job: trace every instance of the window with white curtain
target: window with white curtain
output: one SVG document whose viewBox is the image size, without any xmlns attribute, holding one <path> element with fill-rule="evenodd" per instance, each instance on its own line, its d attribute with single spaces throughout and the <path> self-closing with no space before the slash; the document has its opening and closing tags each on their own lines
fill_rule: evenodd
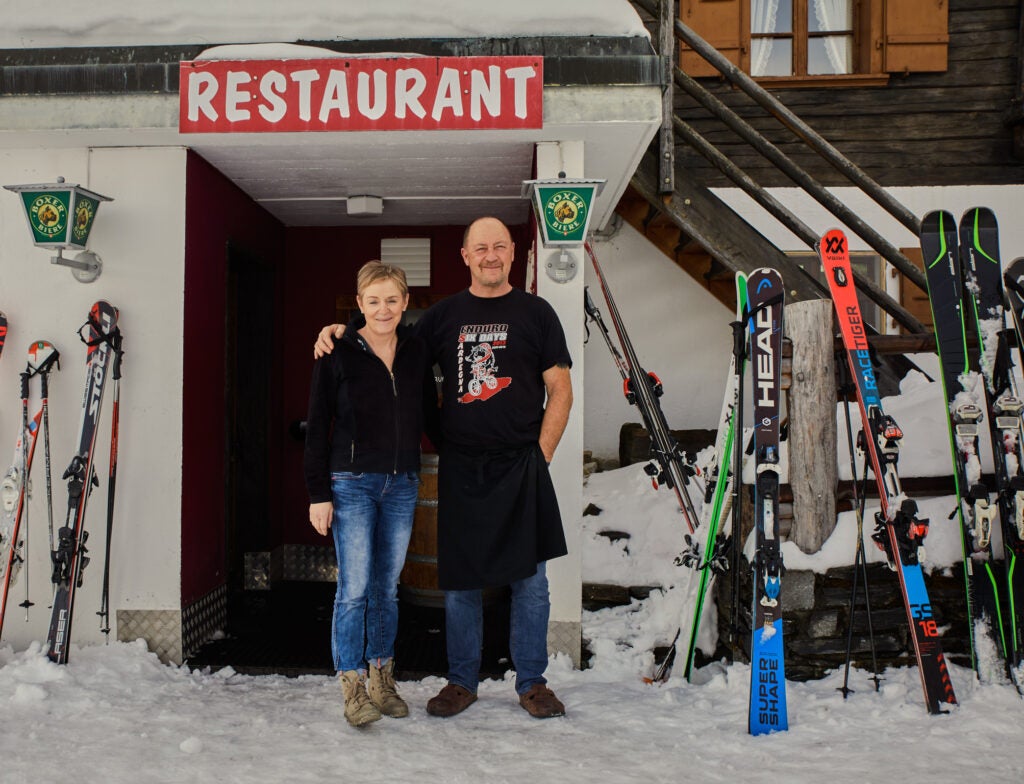
<svg viewBox="0 0 1024 784">
<path fill-rule="evenodd" d="M 756 77 L 778 77 L 812 75 L 853 74 L 854 0 L 750 0 L 751 74 Z"/>
<path fill-rule="evenodd" d="M 792 0 L 751 0 L 751 75 L 756 76 L 788 76 L 793 74 Z"/>
<path fill-rule="evenodd" d="M 807 73 L 815 75 L 820 74 L 847 74 L 853 72 L 853 0 L 810 0 L 808 11 L 808 28 Z"/>
</svg>

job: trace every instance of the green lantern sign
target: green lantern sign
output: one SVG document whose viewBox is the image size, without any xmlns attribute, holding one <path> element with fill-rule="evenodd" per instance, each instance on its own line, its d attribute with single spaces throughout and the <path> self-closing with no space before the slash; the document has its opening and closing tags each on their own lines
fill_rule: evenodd
<svg viewBox="0 0 1024 784">
<path fill-rule="evenodd" d="M 523 182 L 522 196 L 531 198 L 537 220 L 541 231 L 543 246 L 548 247 L 577 247 L 584 244 L 590 224 L 594 199 L 603 188 L 606 180 L 595 180 L 559 178 L 544 180 L 529 180 Z"/>
<path fill-rule="evenodd" d="M 74 276 L 81 282 L 92 282 L 99 276 L 102 264 L 98 256 L 86 249 L 89 238 L 100 202 L 113 200 L 75 184 L 67 184 L 61 176 L 56 183 L 17 185 L 7 185 L 2 187 L 19 194 L 35 247 L 57 250 L 57 256 L 51 258 L 51 263 L 70 267 Z M 65 259 L 62 254 L 65 249 L 83 251 L 74 259 Z"/>
<path fill-rule="evenodd" d="M 39 248 L 85 250 L 100 202 L 113 200 L 108 197 L 95 193 L 76 184 L 67 184 L 60 177 L 56 183 L 20 185 L 8 185 L 3 188 L 19 193 L 34 243 Z"/>
</svg>

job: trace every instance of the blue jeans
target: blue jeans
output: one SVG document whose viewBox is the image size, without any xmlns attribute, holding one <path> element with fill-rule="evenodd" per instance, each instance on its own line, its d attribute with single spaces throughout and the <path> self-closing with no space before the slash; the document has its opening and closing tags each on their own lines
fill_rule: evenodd
<svg viewBox="0 0 1024 784">
<path fill-rule="evenodd" d="M 547 683 L 543 675 L 548 661 L 547 634 L 550 604 L 545 564 L 540 562 L 533 576 L 511 583 L 510 643 L 512 660 L 516 671 L 516 692 L 521 695 L 527 692 L 533 685 Z M 445 613 L 447 651 L 449 666 L 448 681 L 475 693 L 478 687 L 483 637 L 483 612 L 482 591 L 478 590 L 445 591 Z"/>
<path fill-rule="evenodd" d="M 398 619 L 397 585 L 410 539 L 420 479 L 415 471 L 395 474 L 332 472 L 333 515 L 332 530 L 338 566 L 338 583 L 334 605 L 332 628 L 332 655 L 336 671 L 366 670 L 366 662 L 393 658 Z"/>
</svg>

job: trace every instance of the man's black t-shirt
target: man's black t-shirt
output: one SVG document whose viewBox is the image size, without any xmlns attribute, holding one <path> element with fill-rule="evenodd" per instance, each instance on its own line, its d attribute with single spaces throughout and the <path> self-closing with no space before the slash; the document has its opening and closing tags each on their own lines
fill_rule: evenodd
<svg viewBox="0 0 1024 784">
<path fill-rule="evenodd" d="M 543 416 L 545 393 L 542 373 L 556 365 L 572 366 L 562 327 L 554 310 L 544 299 L 514 288 L 509 294 L 493 298 L 478 297 L 465 290 L 442 301 L 430 308 L 416 324 L 415 330 L 426 342 L 443 373 L 441 430 L 445 440 L 466 447 L 504 447 L 524 445 L 538 441 Z"/>
</svg>

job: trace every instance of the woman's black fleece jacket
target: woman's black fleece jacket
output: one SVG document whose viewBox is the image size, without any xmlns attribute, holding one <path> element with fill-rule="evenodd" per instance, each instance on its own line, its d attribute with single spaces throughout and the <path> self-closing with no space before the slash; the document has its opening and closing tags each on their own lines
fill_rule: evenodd
<svg viewBox="0 0 1024 784">
<path fill-rule="evenodd" d="M 437 393 L 430 354 L 424 341 L 402 326 L 398 328 L 398 343 L 391 373 L 357 333 L 359 325 L 352 324 L 337 342 L 333 352 L 318 359 L 313 369 L 305 439 L 304 472 L 311 503 L 331 501 L 331 472 L 384 473 L 419 471 L 421 434 L 436 435 L 439 428 Z"/>
</svg>

